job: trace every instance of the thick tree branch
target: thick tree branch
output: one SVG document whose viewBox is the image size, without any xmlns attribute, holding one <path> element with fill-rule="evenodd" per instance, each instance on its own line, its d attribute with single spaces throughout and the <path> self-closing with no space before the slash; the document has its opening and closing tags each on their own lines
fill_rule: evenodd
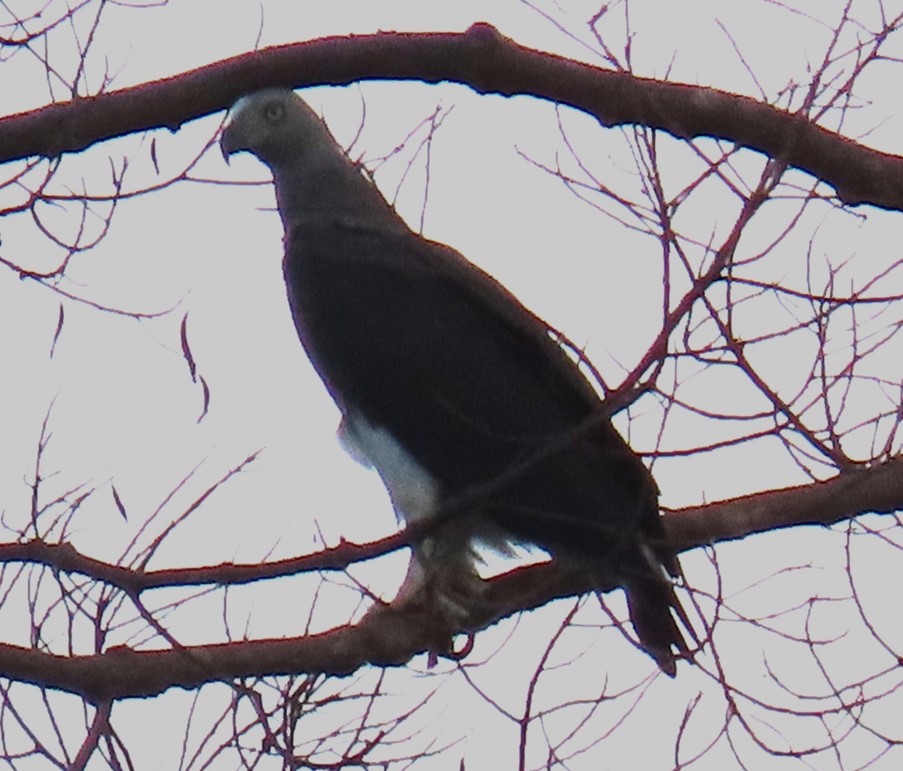
<svg viewBox="0 0 903 771">
<path fill-rule="evenodd" d="M 870 466 L 854 468 L 826 481 L 754 494 L 705 506 L 676 511 L 664 517 L 666 532 L 679 552 L 704 545 L 743 538 L 753 534 L 807 524 L 828 525 L 866 513 L 892 513 L 903 509 L 903 457 L 898 456 Z"/>
<path fill-rule="evenodd" d="M 681 138 L 712 137 L 747 146 L 809 173 L 831 185 L 846 204 L 868 204 L 903 211 L 903 159 L 864 147 L 807 121 L 806 117 L 789 113 L 754 100 L 704 87 L 666 83 L 600 69 L 554 55 L 522 47 L 485 24 L 477 24 L 464 33 L 385 33 L 355 37 L 335 37 L 267 49 L 224 60 L 184 74 L 108 94 L 44 108 L 0 120 L 0 162 L 35 156 L 54 157 L 67 152 L 78 152 L 99 141 L 149 129 L 168 128 L 174 131 L 187 121 L 226 109 L 238 96 L 268 86 L 340 85 L 367 79 L 413 79 L 431 83 L 456 81 L 484 94 L 529 95 L 575 107 L 597 117 L 604 125 L 638 124 L 660 129 Z"/>
<path fill-rule="evenodd" d="M 100 655 L 71 657 L 51 655 L 30 649 L 0 644 L 0 677 L 75 693 L 97 702 L 124 697 L 151 696 L 172 687 L 192 688 L 214 680 L 231 680 L 238 677 L 308 672 L 346 675 L 367 664 L 384 666 L 404 664 L 416 654 L 427 651 L 446 652 L 452 632 L 425 609 L 400 609 L 389 606 L 367 616 L 361 623 L 302 638 L 215 644 L 160 651 L 137 651 L 118 647 Z M 681 551 L 770 530 L 804 524 L 828 525 L 866 512 L 887 513 L 903 508 L 903 458 L 898 457 L 873 466 L 846 472 L 828 481 L 757 494 L 665 515 L 667 532 Z M 545 604 L 553 599 L 579 594 L 594 589 L 585 578 L 551 564 L 518 569 L 490 581 L 470 621 L 473 629 L 485 628 L 510 614 Z M 62 569 L 74 570 L 123 587 L 119 568 L 90 560 L 62 546 L 42 551 L 28 544 L 0 547 L 0 561 L 31 559 Z M 403 535 L 390 540 L 362 546 L 344 544 L 323 554 L 295 560 L 298 569 L 338 567 L 337 559 L 369 558 L 402 544 Z M 180 571 L 185 579 L 223 583 L 246 580 L 252 567 L 230 565 Z M 276 573 L 271 565 L 259 566 L 261 577 L 284 574 L 284 563 L 276 563 Z M 167 570 L 140 574 L 151 585 L 173 585 L 153 577 Z"/>
</svg>

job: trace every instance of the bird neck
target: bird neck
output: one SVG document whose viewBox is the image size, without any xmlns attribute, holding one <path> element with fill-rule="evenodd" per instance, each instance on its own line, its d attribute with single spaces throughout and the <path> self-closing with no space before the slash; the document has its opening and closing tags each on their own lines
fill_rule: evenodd
<svg viewBox="0 0 903 771">
<path fill-rule="evenodd" d="M 295 163 L 283 164 L 273 169 L 277 201 L 286 233 L 306 219 L 326 220 L 338 219 L 358 225 L 386 230 L 408 231 L 408 227 L 379 191 L 371 179 L 337 147 L 324 146 Z"/>
</svg>

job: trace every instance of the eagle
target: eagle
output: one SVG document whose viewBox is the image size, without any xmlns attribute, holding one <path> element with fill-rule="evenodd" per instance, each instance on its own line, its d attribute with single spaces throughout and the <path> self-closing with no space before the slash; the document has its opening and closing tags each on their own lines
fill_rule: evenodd
<svg viewBox="0 0 903 771">
<path fill-rule="evenodd" d="M 580 358 L 563 346 L 560 334 L 521 304 L 505 287 L 453 249 L 414 232 L 387 201 L 361 165 L 351 160 L 320 118 L 292 89 L 271 88 L 242 97 L 231 109 L 219 143 L 225 159 L 247 150 L 271 169 L 284 233 L 283 271 L 291 313 L 303 348 L 341 413 L 339 440 L 354 458 L 378 471 L 400 521 L 424 527 L 423 536 L 413 542 L 411 567 L 395 602 L 430 603 L 455 623 L 465 624 L 469 607 L 480 600 L 479 547 L 505 552 L 515 544 L 536 546 L 601 589 L 620 585 L 626 592 L 630 618 L 640 645 L 672 677 L 678 660 L 690 654 L 677 620 L 693 634 L 673 589 L 680 568 L 661 527 L 656 484 L 649 470 L 613 427 L 605 402 L 581 370 Z"/>
</svg>

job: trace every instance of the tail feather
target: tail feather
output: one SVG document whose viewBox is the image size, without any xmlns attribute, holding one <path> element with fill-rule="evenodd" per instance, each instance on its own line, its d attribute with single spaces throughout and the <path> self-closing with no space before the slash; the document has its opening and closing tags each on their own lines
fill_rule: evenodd
<svg viewBox="0 0 903 771">
<path fill-rule="evenodd" d="M 668 676 L 674 677 L 676 673 L 676 663 L 678 659 L 692 660 L 692 651 L 678 623 L 683 626 L 698 645 L 698 640 L 687 615 L 675 594 L 673 584 L 663 576 L 651 575 L 626 581 L 625 590 L 630 618 L 641 646 L 647 651 Z"/>
</svg>

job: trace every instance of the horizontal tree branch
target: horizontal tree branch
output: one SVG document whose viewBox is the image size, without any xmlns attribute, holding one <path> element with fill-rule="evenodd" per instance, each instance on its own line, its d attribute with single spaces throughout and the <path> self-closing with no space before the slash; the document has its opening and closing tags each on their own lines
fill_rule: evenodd
<svg viewBox="0 0 903 771">
<path fill-rule="evenodd" d="M 428 651 L 447 653 L 453 631 L 427 609 L 386 607 L 368 614 L 361 623 L 302 638 L 261 640 L 196 646 L 157 651 L 115 648 L 98 655 L 67 657 L 0 643 L 0 677 L 75 693 L 93 701 L 154 695 L 172 687 L 193 688 L 207 682 L 243 677 L 307 672 L 346 675 L 365 665 L 402 665 L 416 654 Z M 669 536 L 681 551 L 779 528 L 810 524 L 827 525 L 865 513 L 889 513 L 903 508 L 903 458 L 897 457 L 873 466 L 844 472 L 831 480 L 780 490 L 770 491 L 666 514 L 663 519 Z M 260 571 L 259 578 L 283 575 L 287 565 L 293 563 L 297 570 L 339 568 L 356 559 L 367 559 L 400 546 L 407 540 L 404 533 L 371 545 L 344 544 L 316 555 L 257 566 L 229 565 L 134 574 L 138 583 L 131 585 L 121 572 L 127 569 L 90 560 L 69 547 L 10 543 L 0 548 L 0 561 L 31 560 L 63 570 L 73 570 L 127 588 L 172 585 L 159 577 L 181 575 L 189 583 L 202 581 L 217 583 L 243 582 L 254 567 Z M 583 576 L 551 563 L 518 569 L 489 581 L 469 624 L 473 630 L 482 629 L 514 613 L 543 605 L 551 600 L 597 589 Z"/>
<path fill-rule="evenodd" d="M 662 520 L 670 542 L 678 552 L 724 541 L 740 539 L 756 533 L 806 524 L 827 525 L 866 513 L 888 513 L 903 509 L 903 457 L 866 467 L 856 467 L 829 480 L 760 493 L 665 513 Z M 427 527 L 415 527 L 374 542 L 361 544 L 345 541 L 312 554 L 265 562 L 140 570 L 95 559 L 80 552 L 69 543 L 49 543 L 37 540 L 0 544 L 0 564 L 19 562 L 46 566 L 56 570 L 82 575 L 135 594 L 158 588 L 215 584 L 223 586 L 237 585 L 314 571 L 343 570 L 354 563 L 373 559 L 406 546 Z"/>
<path fill-rule="evenodd" d="M 664 523 L 669 539 L 679 552 L 708 544 L 739 539 L 758 533 L 809 524 L 826 526 L 863 514 L 872 513 L 885 514 L 903 510 L 903 457 L 898 456 L 872 465 L 852 468 L 826 481 L 757 493 L 709 505 L 679 510 L 664 516 Z"/>
<path fill-rule="evenodd" d="M 903 211 L 903 159 L 868 148 L 808 121 L 805 117 L 748 98 L 701 86 L 668 83 L 610 71 L 518 45 L 486 24 L 476 24 L 464 33 L 393 33 L 329 38 L 269 48 L 228 59 L 176 76 L 99 96 L 53 105 L 0 120 L 0 163 L 35 156 L 55 157 L 68 152 L 77 152 L 105 139 L 157 128 L 176 130 L 185 122 L 226 109 L 241 95 L 269 86 L 300 87 L 327 84 L 342 85 L 361 80 L 417 80 L 430 83 L 456 82 L 482 93 L 535 96 L 588 112 L 606 126 L 633 124 L 660 129 L 680 138 L 713 137 L 749 147 L 811 174 L 832 186 L 845 204 L 868 204 Z"/>
<path fill-rule="evenodd" d="M 38 540 L 0 544 L 0 564 L 18 562 L 47 566 L 56 570 L 86 576 L 136 595 L 150 589 L 216 584 L 224 586 L 237 585 L 302 573 L 329 570 L 342 570 L 352 563 L 369 560 L 405 546 L 411 539 L 411 533 L 401 532 L 375 542 L 360 544 L 345 541 L 312 554 L 271 561 L 245 564 L 223 563 L 216 565 L 149 570 L 137 569 L 102 561 L 81 553 L 71 543 L 50 543 Z"/>
</svg>

